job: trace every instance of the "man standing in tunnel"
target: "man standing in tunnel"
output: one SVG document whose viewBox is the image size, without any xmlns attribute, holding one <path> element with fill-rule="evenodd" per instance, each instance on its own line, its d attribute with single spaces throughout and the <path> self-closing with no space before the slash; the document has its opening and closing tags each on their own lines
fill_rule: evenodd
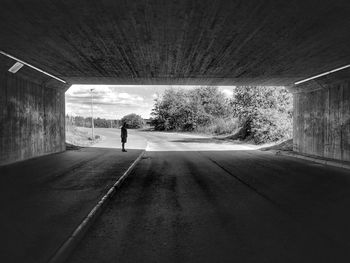
<svg viewBox="0 0 350 263">
<path fill-rule="evenodd" d="M 122 151 L 124 152 L 128 152 L 125 149 L 125 144 L 127 141 L 127 133 L 126 122 L 124 122 L 121 129 L 121 135 Z"/>
</svg>

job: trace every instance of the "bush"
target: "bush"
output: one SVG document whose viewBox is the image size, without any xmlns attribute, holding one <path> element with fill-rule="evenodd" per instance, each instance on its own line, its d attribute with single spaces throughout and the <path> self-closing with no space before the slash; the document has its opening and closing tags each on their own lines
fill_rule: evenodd
<svg viewBox="0 0 350 263">
<path fill-rule="evenodd" d="M 208 125 L 200 126 L 196 128 L 196 131 L 202 133 L 219 135 L 226 134 L 234 133 L 234 132 L 238 131 L 239 127 L 239 123 L 237 118 L 234 118 L 230 117 L 228 118 L 216 118 L 211 121 Z"/>
<path fill-rule="evenodd" d="M 170 89 L 165 90 L 163 96 L 155 100 L 155 104 L 152 113 L 153 119 L 152 123 L 156 130 L 168 130 L 191 131 L 210 124 L 214 118 L 223 118 L 228 116 L 228 102 L 223 93 L 221 93 L 217 87 L 204 87 L 191 90 L 179 89 L 176 90 Z"/>
<path fill-rule="evenodd" d="M 132 113 L 125 116 L 121 119 L 121 123 L 127 122 L 126 123 L 128 128 L 135 129 L 142 128 L 144 124 L 144 122 L 141 116 L 134 113 Z"/>
<path fill-rule="evenodd" d="M 233 137 L 247 140 L 251 139 L 256 143 L 261 143 L 291 138 L 292 132 L 292 95 L 285 89 L 281 87 L 261 87 L 237 86 L 234 90 L 234 94 L 231 100 L 227 99 L 221 91 L 216 87 L 203 87 L 190 90 L 180 89 L 177 90 L 169 89 L 164 92 L 164 95 L 156 100 L 152 114 L 153 118 L 152 123 L 156 130 L 167 130 L 194 131 L 219 135 L 236 133 Z"/>
<path fill-rule="evenodd" d="M 255 143 L 260 143 L 276 141 L 282 139 L 289 139 L 292 135 L 292 95 L 285 89 L 281 87 L 250 87 L 242 86 L 236 88 L 234 97 L 231 102 L 234 114 L 239 120 L 241 126 L 246 128 L 245 129 L 246 138 L 254 140 Z"/>
</svg>

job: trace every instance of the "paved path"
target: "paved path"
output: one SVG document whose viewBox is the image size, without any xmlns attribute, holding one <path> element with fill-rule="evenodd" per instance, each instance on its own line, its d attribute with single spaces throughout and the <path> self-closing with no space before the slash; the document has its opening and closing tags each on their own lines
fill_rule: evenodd
<svg viewBox="0 0 350 263">
<path fill-rule="evenodd" d="M 41 263 L 47 261 L 82 221 L 100 199 L 125 171 L 138 156 L 142 149 L 136 150 L 130 150 L 126 153 L 122 153 L 119 149 L 95 148 L 82 148 L 82 149 L 46 156 L 0 167 L 0 262 L 4 263 L 11 262 Z"/>
<path fill-rule="evenodd" d="M 121 149 L 121 146 L 120 129 L 118 129 L 112 128 L 114 129 L 106 128 L 95 128 L 95 133 L 101 136 L 102 136 L 103 140 L 93 145 L 92 147 L 106 148 L 110 148 Z M 128 141 L 126 144 L 126 148 L 129 149 L 145 149 L 147 145 L 147 140 L 143 135 L 143 134 L 136 130 L 128 129 Z"/>
<path fill-rule="evenodd" d="M 205 137 L 168 133 L 151 133 L 144 132 L 143 136 L 148 140 L 147 153 L 72 256 L 69 262 L 270 262 L 347 262 L 350 257 L 350 175 L 348 170 L 328 167 L 293 158 L 274 155 L 270 153 L 252 150 L 243 145 L 219 144 Z"/>
</svg>

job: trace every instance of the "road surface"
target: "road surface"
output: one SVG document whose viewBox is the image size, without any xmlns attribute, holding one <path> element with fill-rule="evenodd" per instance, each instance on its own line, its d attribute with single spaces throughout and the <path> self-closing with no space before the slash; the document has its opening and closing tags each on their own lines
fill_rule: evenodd
<svg viewBox="0 0 350 263">
<path fill-rule="evenodd" d="M 0 167 L 0 263 L 7 263 L 23 262 L 30 263 L 46 263 L 99 201 L 141 153 L 143 149 L 130 149 L 125 156 L 119 149 L 103 148 L 82 148 L 77 150 L 72 150 L 40 157 Z"/>
<path fill-rule="evenodd" d="M 215 142 L 205 137 L 172 133 L 134 132 L 147 140 L 147 151 L 144 157 L 70 258 L 69 262 L 347 262 L 350 258 L 350 175 L 348 170 L 325 166 L 290 157 L 276 156 L 271 153 L 254 150 L 247 146 Z"/>
<path fill-rule="evenodd" d="M 95 144 L 91 146 L 93 147 L 104 148 L 114 148 L 121 149 L 121 144 L 120 129 L 102 128 L 95 128 L 95 133 L 101 136 L 102 140 Z M 147 139 L 142 135 L 144 134 L 136 130 L 129 129 L 128 132 L 128 141 L 126 144 L 126 148 L 129 149 L 144 149 L 147 145 Z"/>
</svg>

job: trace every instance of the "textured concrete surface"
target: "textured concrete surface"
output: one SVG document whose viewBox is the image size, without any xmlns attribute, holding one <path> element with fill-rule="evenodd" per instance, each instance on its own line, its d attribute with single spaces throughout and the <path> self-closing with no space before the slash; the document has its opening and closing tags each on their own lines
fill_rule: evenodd
<svg viewBox="0 0 350 263">
<path fill-rule="evenodd" d="M 64 151 L 65 149 L 65 98 L 64 91 L 67 86 L 57 81 L 51 82 L 47 76 L 25 67 L 15 74 L 8 72 L 8 70 L 15 62 L 0 55 L 0 165 L 22 160 L 42 155 Z"/>
<path fill-rule="evenodd" d="M 178 0 L 156 1 L 137 0 L 133 1 L 115 0 L 92 1 L 24 0 L 2 0 L 0 12 L 0 50 L 7 52 L 72 83 L 157 84 L 212 84 L 233 85 L 237 84 L 286 85 L 315 74 L 348 64 L 350 60 L 350 40 L 348 15 L 350 11 L 350 2 L 346 0 L 328 0 L 322 1 L 308 0 L 273 1 L 247 0 Z"/>
<path fill-rule="evenodd" d="M 119 149 L 91 148 L 83 148 L 83 149 L 45 156 L 5 166 L 0 166 L 0 205 L 1 209 L 0 218 L 0 262 L 31 262 L 36 263 L 47 262 L 48 260 L 82 221 L 102 197 L 140 154 L 141 150 L 130 150 L 126 153 L 122 153 Z"/>
<path fill-rule="evenodd" d="M 114 0 L 93 1 L 27 0 L 2 0 L 0 11 L 0 49 L 33 65 L 65 80 L 70 84 L 84 83 L 89 84 L 164 84 L 231 85 L 291 85 L 297 81 L 350 63 L 350 18 L 350 0 L 292 0 L 288 1 L 202 0 L 136 1 Z M 1 124 L 7 128 L 1 136 L 0 164 L 62 150 L 64 141 L 62 118 L 64 114 L 62 92 L 67 89 L 67 85 L 62 85 L 42 74 L 34 73 L 26 66 L 10 78 L 7 69 L 15 62 L 0 55 L 0 64 L 6 61 L 0 69 L 2 109 Z M 296 129 L 297 147 L 299 151 L 339 159 L 349 160 L 349 126 L 347 122 L 338 124 L 349 117 L 340 117 L 336 102 L 341 100 L 348 105 L 348 93 L 341 94 L 343 87 L 329 93 L 329 118 L 333 120 L 322 126 L 315 124 L 313 129 L 308 127 L 313 121 L 324 120 L 327 114 L 316 103 L 323 104 L 326 94 L 310 93 L 303 99 L 296 94 L 297 108 L 312 115 L 325 114 L 320 117 L 301 117 Z M 8 92 L 15 92 L 16 106 L 7 101 Z M 35 88 L 26 81 L 40 85 Z M 346 115 L 349 107 L 345 105 L 343 109 Z M 57 88 L 57 93 L 48 89 Z M 302 109 L 300 105 L 305 105 L 306 109 Z"/>
<path fill-rule="evenodd" d="M 291 89 L 294 94 L 294 101 L 293 144 L 294 151 L 305 154 L 346 161 L 350 161 L 350 70 L 343 70 L 343 71 L 299 85 Z"/>
<path fill-rule="evenodd" d="M 120 190 L 72 257 L 69 262 L 221 262 L 346 262 L 349 258 L 350 213 L 348 208 L 350 204 L 350 180 L 348 170 L 333 168 L 289 157 L 277 156 L 267 152 L 234 149 L 212 152 L 204 139 L 173 134 L 148 134 L 150 149 Z M 222 144 L 217 144 L 219 150 Z"/>
</svg>

